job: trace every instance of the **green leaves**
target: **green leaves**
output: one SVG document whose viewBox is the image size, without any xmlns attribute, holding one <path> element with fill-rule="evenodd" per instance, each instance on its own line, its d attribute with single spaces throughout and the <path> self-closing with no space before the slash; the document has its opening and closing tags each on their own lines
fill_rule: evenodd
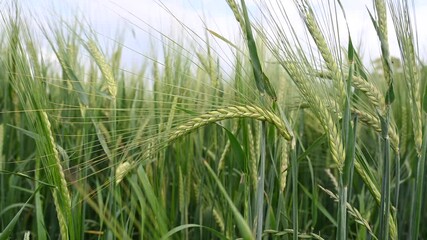
<svg viewBox="0 0 427 240">
<path fill-rule="evenodd" d="M 242 7 L 246 30 L 245 28 L 244 31 L 246 34 L 246 38 L 250 56 L 250 58 L 257 87 L 260 93 L 263 94 L 266 92 L 272 99 L 273 101 L 277 101 L 277 97 L 275 92 L 268 78 L 265 74 L 262 69 L 261 63 L 258 55 L 257 50 L 256 44 L 253 36 L 249 16 L 248 18 L 248 13 L 245 2 L 244 0 L 241 0 Z"/>
<path fill-rule="evenodd" d="M 9 239 L 12 233 L 15 226 L 18 222 L 20 216 L 23 211 L 27 206 L 30 201 L 34 196 L 41 188 L 42 187 L 38 187 L 32 194 L 27 201 L 23 205 L 18 212 L 1 233 L 0 231 L 0 240 L 5 240 Z"/>
<path fill-rule="evenodd" d="M 236 221 L 236 224 L 240 231 L 240 232 L 245 240 L 250 239 L 254 239 L 251 230 L 249 226 L 239 211 L 234 204 L 233 201 L 227 193 L 227 192 L 221 182 L 207 162 L 205 160 L 204 164 L 207 168 L 208 172 L 215 181 L 221 193 L 226 200 L 230 207 L 234 217 Z"/>
</svg>

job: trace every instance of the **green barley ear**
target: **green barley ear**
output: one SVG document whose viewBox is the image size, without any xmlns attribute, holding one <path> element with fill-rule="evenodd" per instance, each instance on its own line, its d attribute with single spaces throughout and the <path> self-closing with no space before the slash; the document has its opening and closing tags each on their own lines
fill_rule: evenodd
<svg viewBox="0 0 427 240">
<path fill-rule="evenodd" d="M 186 123 L 181 125 L 176 128 L 169 134 L 168 138 L 168 142 L 171 142 L 178 138 L 187 134 L 199 128 L 215 122 L 221 121 L 226 119 L 241 118 L 249 118 L 268 122 L 274 125 L 281 136 L 288 140 L 292 139 L 290 132 L 281 118 L 272 112 L 261 108 L 257 106 L 245 105 L 247 106 L 234 106 L 222 108 L 203 114 L 197 117 L 190 120 Z"/>
<path fill-rule="evenodd" d="M 247 124 L 247 125 L 249 148 L 247 151 L 249 151 L 249 169 L 250 169 L 249 173 L 252 185 L 253 186 L 255 187 L 257 182 L 258 176 L 257 177 L 258 169 L 258 156 L 255 150 L 257 145 L 259 145 L 258 142 L 255 142 L 251 124 Z"/>
<path fill-rule="evenodd" d="M 407 1 L 389 1 L 388 4 L 394 26 L 403 64 L 404 81 L 408 92 L 406 96 L 410 106 L 416 150 L 419 157 L 421 153 L 423 133 L 422 134 L 423 128 L 422 104 L 421 87 L 422 81 L 420 74 L 416 39 L 416 34 L 413 29 L 411 16 L 409 14 L 410 10 Z"/>
<path fill-rule="evenodd" d="M 372 14 L 368 11 L 370 15 L 371 19 L 380 41 L 381 47 L 383 68 L 386 81 L 388 83 L 388 87 L 385 99 L 386 104 L 389 105 L 394 101 L 395 97 L 393 83 L 393 72 L 390 54 L 388 38 L 387 21 L 387 11 L 386 6 L 384 0 L 375 0 L 375 7 L 377 12 L 378 18 L 376 21 Z"/>
<path fill-rule="evenodd" d="M 234 15 L 235 18 L 239 24 L 241 29 L 244 34 L 245 38 L 246 36 L 246 29 L 244 20 L 242 16 L 241 10 L 240 9 L 235 1 L 236 0 L 226 0 L 226 1 L 228 5 L 232 11 Z"/>
<path fill-rule="evenodd" d="M 74 230 L 69 228 L 73 226 L 72 225 L 71 204 L 71 200 L 63 170 L 62 166 L 60 162 L 59 154 L 52 134 L 50 122 L 46 113 L 43 110 L 40 114 L 40 118 L 41 122 L 44 126 L 42 134 L 46 137 L 46 145 L 44 148 L 45 153 L 45 157 L 48 158 L 46 162 L 46 170 L 48 178 L 56 187 L 53 191 L 53 195 L 55 206 L 57 210 L 57 214 L 61 231 L 61 239 L 72 239 L 72 235 Z"/>
<path fill-rule="evenodd" d="M 225 230 L 225 225 L 224 220 L 220 212 L 214 207 L 212 210 L 212 213 L 214 217 L 215 221 L 220 228 L 221 232 L 224 232 Z"/>
<path fill-rule="evenodd" d="M 225 146 L 222 152 L 218 162 L 218 171 L 221 172 L 224 168 L 225 164 L 225 160 L 227 155 L 230 150 L 231 146 L 231 142 L 228 138 Z M 237 133 L 238 127 L 239 126 L 238 121 L 233 121 L 233 123 L 231 132 L 234 136 Z"/>
<path fill-rule="evenodd" d="M 390 104 L 394 101 L 393 78 L 393 71 L 392 67 L 390 54 L 389 49 L 388 32 L 387 25 L 387 11 L 386 7 L 385 0 L 375 0 L 375 8 L 377 12 L 377 24 L 374 24 L 381 44 L 381 50 L 383 55 L 382 59 L 384 74 L 386 80 L 389 85 L 386 96 L 386 104 Z"/>
<path fill-rule="evenodd" d="M 303 20 L 323 59 L 327 68 L 331 73 L 332 78 L 334 81 L 334 86 L 335 86 L 339 101 L 338 102 L 340 108 L 342 108 L 342 105 L 344 102 L 346 90 L 344 83 L 343 77 L 340 69 L 333 55 L 322 31 L 315 17 L 314 12 L 309 3 L 305 0 L 296 0 L 298 10 Z"/>
<path fill-rule="evenodd" d="M 134 167 L 134 165 L 127 161 L 119 164 L 116 169 L 115 175 L 115 179 L 116 185 L 120 183 L 124 178 Z"/>
<path fill-rule="evenodd" d="M 388 1 L 388 4 L 395 30 L 403 65 L 403 79 L 406 85 L 407 94 L 404 97 L 408 104 L 410 111 L 410 117 L 412 120 L 412 126 L 414 138 L 415 148 L 417 155 L 413 168 L 415 172 L 413 182 L 414 186 L 412 195 L 413 199 L 411 202 L 410 228 L 409 232 L 412 239 L 417 239 L 422 235 L 421 226 L 423 220 L 422 211 L 424 205 L 423 195 L 425 195 L 425 167 L 427 143 L 427 125 L 425 121 L 426 116 L 422 108 L 422 100 L 421 86 L 425 83 L 420 76 L 418 49 L 416 33 L 413 28 L 413 19 L 410 14 L 410 7 L 408 1 Z"/>
<path fill-rule="evenodd" d="M 105 78 L 107 86 L 107 89 L 113 99 L 115 99 L 117 94 L 117 86 L 111 66 L 107 64 L 107 63 L 104 56 L 97 46 L 94 40 L 89 40 L 86 45 L 86 47 L 89 52 L 90 53 L 100 69 L 102 74 Z"/>
</svg>

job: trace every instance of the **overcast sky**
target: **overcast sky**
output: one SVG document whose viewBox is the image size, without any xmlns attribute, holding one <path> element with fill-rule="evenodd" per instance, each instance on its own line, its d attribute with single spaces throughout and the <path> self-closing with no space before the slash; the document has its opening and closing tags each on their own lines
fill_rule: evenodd
<svg viewBox="0 0 427 240">
<path fill-rule="evenodd" d="M 241 38 L 238 34 L 238 26 L 225 0 L 136 0 L 63 0 L 59 1 L 51 0 L 20 0 L 24 12 L 35 19 L 46 19 L 50 21 L 61 18 L 70 19 L 76 16 L 88 22 L 99 35 L 97 39 L 106 44 L 112 44 L 112 39 L 117 39 L 118 34 L 125 36 L 120 41 L 133 50 L 126 53 L 126 57 L 129 62 L 137 61 L 142 56 L 138 53 L 148 53 L 160 40 L 156 31 L 159 31 L 174 38 L 183 38 L 199 36 L 204 37 L 204 25 L 234 42 L 241 43 Z M 353 40 L 356 46 L 360 45 L 366 62 L 379 56 L 379 48 L 377 37 L 368 14 L 367 9 L 373 10 L 371 0 L 341 0 L 345 8 Z M 423 25 L 427 17 L 427 0 L 415 0 L 415 5 L 418 27 L 418 35 L 421 57 L 426 60 L 427 52 L 427 29 Z M 399 56 L 398 47 L 393 34 L 393 28 L 389 23 L 392 55 Z M 255 16 L 256 14 L 256 7 L 253 0 L 246 1 Z M 192 32 L 182 30 L 177 19 L 186 25 Z M 327 1 L 315 0 L 314 4 L 324 3 Z M 290 4 L 292 0 L 284 0 Z"/>
</svg>

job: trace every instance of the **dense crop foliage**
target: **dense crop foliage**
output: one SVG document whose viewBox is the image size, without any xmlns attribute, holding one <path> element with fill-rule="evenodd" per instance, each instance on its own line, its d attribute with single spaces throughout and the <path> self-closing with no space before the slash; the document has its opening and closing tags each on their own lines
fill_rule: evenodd
<svg viewBox="0 0 427 240">
<path fill-rule="evenodd" d="M 6 4 L 7 11 L 2 11 L 0 51 L 0 239 L 299 239 L 426 239 L 427 231 L 420 223 L 427 220 L 425 195 L 426 191 L 425 168 L 427 139 L 425 67 L 420 59 L 410 6 L 405 0 L 374 0 L 369 12 L 378 38 L 377 44 L 381 55 L 374 67 L 367 66 L 353 44 L 340 1 L 323 1 L 320 7 L 310 1 L 256 1 L 261 14 L 252 15 L 244 1 L 226 0 L 240 30 L 241 42 L 234 43 L 213 29 L 206 29 L 206 37 L 190 38 L 196 48 L 162 34 L 161 54 L 147 55 L 140 68 L 128 71 L 123 68 L 123 44 L 112 39 L 114 46 L 106 47 L 87 23 L 77 21 L 42 24 L 38 21 L 29 21 L 20 14 L 19 6 Z M 230 47 L 234 59 L 230 71 L 223 66 L 222 57 L 209 42 L 220 41 Z M 390 38 L 397 38 L 401 55 L 390 56 Z M 48 58 L 39 46 L 40 42 L 46 42 L 54 58 Z M 288 17 L 294 10 L 300 18 L 298 23 Z M 183 22 L 184 33 L 195 34 Z M 388 26 L 394 26 L 396 36 L 388 33 Z M 40 30 L 42 40 L 35 36 L 33 29 Z M 304 26 L 302 35 L 296 24 Z"/>
</svg>

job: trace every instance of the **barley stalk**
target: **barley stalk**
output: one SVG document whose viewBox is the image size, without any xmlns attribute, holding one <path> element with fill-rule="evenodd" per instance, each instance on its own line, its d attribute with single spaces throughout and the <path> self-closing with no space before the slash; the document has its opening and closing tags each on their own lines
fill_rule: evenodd
<svg viewBox="0 0 427 240">
<path fill-rule="evenodd" d="M 178 170 L 178 202 L 179 210 L 181 213 L 181 214 L 185 215 L 184 211 L 186 203 L 185 205 L 185 202 L 186 200 L 184 196 L 184 189 L 185 189 L 183 176 L 181 167 L 179 167 Z"/>
<path fill-rule="evenodd" d="M 421 155 L 422 137 L 422 112 L 420 90 L 420 83 L 421 81 L 416 59 L 417 57 L 415 52 L 414 39 L 410 16 L 408 14 L 408 3 L 395 3 L 389 2 L 390 10 L 394 24 L 402 58 L 405 65 L 403 65 L 405 82 L 408 89 L 408 98 L 410 105 L 410 112 L 411 110 L 415 144 L 418 157 Z"/>
<path fill-rule="evenodd" d="M 201 115 L 190 120 L 186 123 L 176 127 L 174 131 L 169 134 L 168 138 L 168 142 L 174 141 L 176 139 L 189 133 L 194 130 L 209 124 L 227 119 L 238 118 L 250 118 L 268 122 L 274 125 L 278 131 L 280 135 L 284 137 L 287 140 L 292 140 L 291 136 L 283 121 L 276 115 L 272 112 L 261 108 L 257 106 L 249 105 L 245 105 L 243 106 L 233 106 L 217 109 Z"/>
</svg>

